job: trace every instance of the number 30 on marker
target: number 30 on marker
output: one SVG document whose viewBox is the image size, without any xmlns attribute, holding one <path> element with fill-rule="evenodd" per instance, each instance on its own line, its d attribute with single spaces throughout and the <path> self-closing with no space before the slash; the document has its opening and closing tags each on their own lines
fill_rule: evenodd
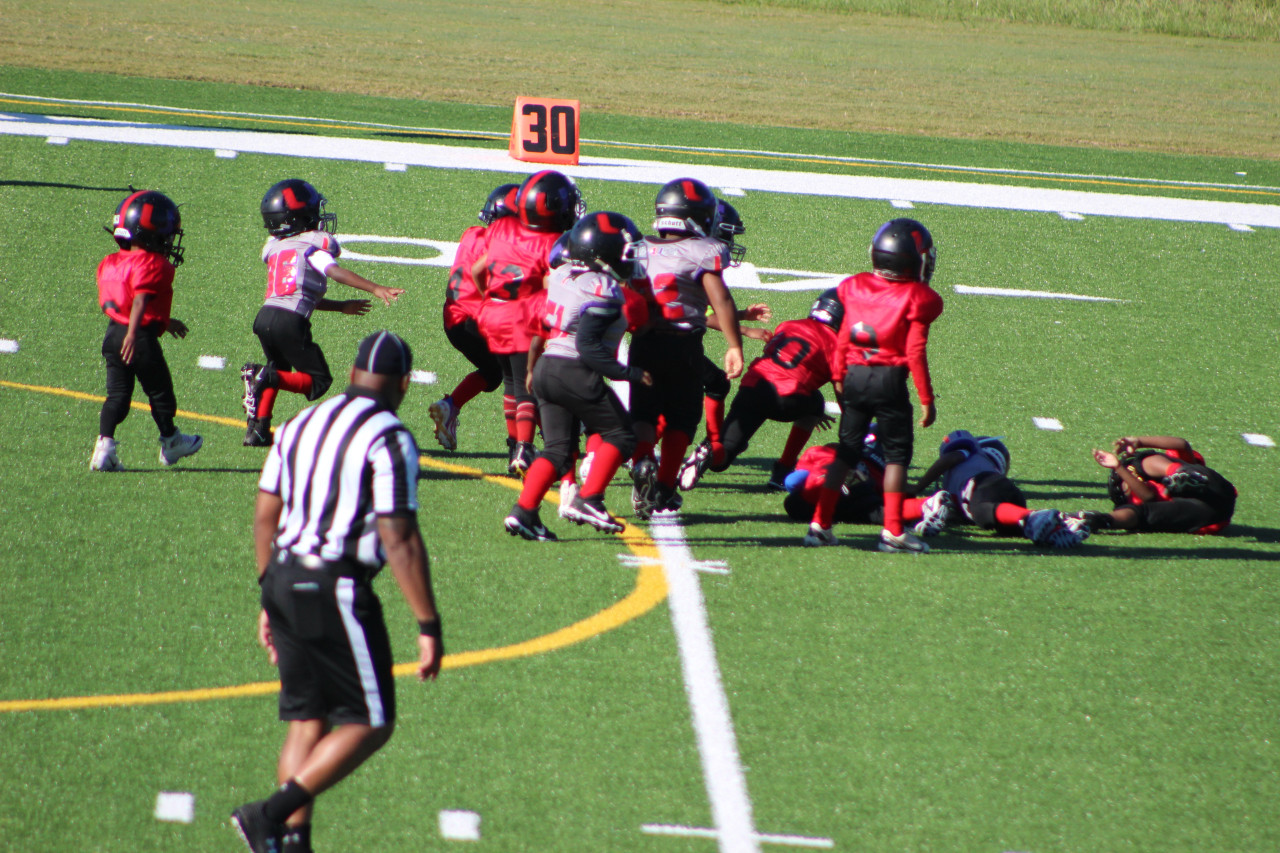
<svg viewBox="0 0 1280 853">
<path fill-rule="evenodd" d="M 515 103 L 509 147 L 510 156 L 521 161 L 576 165 L 579 161 L 579 101 L 526 97 L 519 97 Z"/>
</svg>

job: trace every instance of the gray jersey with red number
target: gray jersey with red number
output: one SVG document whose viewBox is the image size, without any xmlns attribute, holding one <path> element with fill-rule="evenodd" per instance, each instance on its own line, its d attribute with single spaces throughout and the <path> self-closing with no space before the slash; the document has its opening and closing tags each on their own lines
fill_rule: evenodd
<svg viewBox="0 0 1280 853">
<path fill-rule="evenodd" d="M 261 258 L 268 267 L 268 277 L 265 304 L 309 316 L 327 291 L 327 276 L 312 265 L 311 260 L 317 253 L 325 253 L 334 259 L 340 256 L 341 249 L 335 237 L 323 231 L 315 230 L 283 238 L 270 237 L 264 247 Z"/>
<path fill-rule="evenodd" d="M 708 272 L 720 274 L 729 264 L 730 260 L 727 247 L 723 242 L 706 237 L 669 238 L 646 236 L 648 257 L 646 269 L 654 300 L 659 308 L 658 317 L 654 317 L 656 326 L 668 325 L 684 329 L 705 328 L 709 301 L 702 283 L 702 275 Z"/>
<path fill-rule="evenodd" d="M 580 355 L 577 346 L 577 333 L 581 317 L 587 313 L 616 314 L 617 319 L 610 325 L 603 341 L 610 352 L 615 353 L 628 324 L 623 313 L 625 297 L 618 282 L 604 274 L 588 271 L 566 264 L 553 270 L 546 280 L 547 290 L 544 320 L 549 331 L 544 352 L 547 356 L 575 359 Z"/>
</svg>

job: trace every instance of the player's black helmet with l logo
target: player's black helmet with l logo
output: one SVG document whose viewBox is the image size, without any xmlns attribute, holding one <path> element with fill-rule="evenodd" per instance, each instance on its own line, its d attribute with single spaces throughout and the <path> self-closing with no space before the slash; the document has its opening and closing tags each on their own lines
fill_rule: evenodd
<svg viewBox="0 0 1280 853">
<path fill-rule="evenodd" d="M 884 278 L 895 281 L 917 281 L 929 283 L 936 264 L 936 251 L 931 234 L 923 224 L 911 218 L 898 218 L 883 224 L 876 233 L 871 243 L 870 254 L 873 268 L 877 274 Z"/>
<path fill-rule="evenodd" d="M 121 202 L 113 218 L 111 232 L 117 243 L 123 249 L 127 249 L 133 244 L 166 256 L 175 267 L 183 262 L 181 217 L 176 204 L 165 194 L 155 191 L 134 191 Z"/>
<path fill-rule="evenodd" d="M 478 215 L 479 220 L 487 226 L 496 220 L 504 216 L 515 215 L 515 194 L 520 186 L 516 184 L 511 183 L 498 186 L 489 195 L 484 205 Z"/>
<path fill-rule="evenodd" d="M 717 212 L 717 198 L 706 184 L 693 178 L 680 178 L 669 182 L 660 189 L 655 200 L 656 219 L 653 228 L 658 231 L 676 231 L 701 236 L 712 236 Z"/>
<path fill-rule="evenodd" d="M 300 179 L 286 179 L 273 185 L 264 196 L 260 207 L 265 227 L 272 236 L 285 237 L 311 230 L 323 230 L 331 234 L 336 232 L 336 214 L 324 212 L 326 199 L 311 183 Z"/>
<path fill-rule="evenodd" d="M 572 263 L 623 281 L 639 278 L 645 274 L 644 264 L 647 259 L 647 246 L 640 231 L 633 221 L 622 214 L 609 211 L 598 211 L 584 215 L 567 235 L 567 255 Z"/>
<path fill-rule="evenodd" d="M 534 231 L 560 233 L 569 230 L 585 210 L 579 189 L 571 178 L 555 170 L 543 170 L 529 176 L 518 188 L 514 201 L 517 214 L 523 224 Z"/>
</svg>

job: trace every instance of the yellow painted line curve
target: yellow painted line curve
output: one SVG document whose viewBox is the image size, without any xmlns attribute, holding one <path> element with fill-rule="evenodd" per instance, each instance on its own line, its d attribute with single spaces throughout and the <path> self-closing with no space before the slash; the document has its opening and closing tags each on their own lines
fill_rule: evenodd
<svg viewBox="0 0 1280 853">
<path fill-rule="evenodd" d="M 649 612 L 667 598 L 667 587 L 656 545 L 642 528 L 628 523 L 619 538 L 639 562 L 635 586 L 626 596 L 589 617 L 547 634 L 505 646 L 447 654 L 441 669 L 455 669 L 547 653 L 577 644 L 615 629 Z M 68 710 L 209 701 L 264 695 L 277 692 L 280 687 L 278 680 L 222 687 L 143 693 L 0 701 L 0 713 L 49 710 Z M 420 460 L 425 467 L 462 475 L 509 488 L 518 488 L 519 484 L 510 478 L 488 475 L 475 469 L 424 456 Z M 0 387 L 100 403 L 104 397 L 55 387 L 32 385 L 0 380 Z M 180 411 L 178 416 L 239 427 L 243 426 L 243 420 Z M 417 663 L 396 664 L 392 671 L 398 678 L 415 673 Z M 133 402 L 133 407 L 150 411 L 146 404 Z"/>
</svg>

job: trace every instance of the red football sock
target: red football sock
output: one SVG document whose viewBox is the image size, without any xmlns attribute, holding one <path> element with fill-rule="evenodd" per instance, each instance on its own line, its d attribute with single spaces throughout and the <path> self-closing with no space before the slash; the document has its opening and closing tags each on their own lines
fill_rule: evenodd
<svg viewBox="0 0 1280 853">
<path fill-rule="evenodd" d="M 637 441 L 636 448 L 632 456 L 632 460 L 633 464 L 637 463 L 646 458 L 652 457 L 656 442 L 651 442 Z"/>
<path fill-rule="evenodd" d="M 807 444 L 814 430 L 803 428 L 793 423 L 782 452 L 777 461 L 779 465 L 788 468 L 794 468 L 801 453 Z"/>
<path fill-rule="evenodd" d="M 514 396 L 503 395 L 503 411 L 507 429 L 508 437 L 514 440 L 516 436 L 515 418 L 516 414 L 516 401 Z"/>
<path fill-rule="evenodd" d="M 710 397 L 704 397 L 704 417 L 707 438 L 713 445 L 722 444 L 724 413 L 724 401 Z"/>
<path fill-rule="evenodd" d="M 586 442 L 586 453 L 593 454 L 599 447 L 603 440 L 598 433 L 593 433 L 588 436 Z"/>
<path fill-rule="evenodd" d="M 461 380 L 453 392 L 449 395 L 455 407 L 459 409 L 472 399 L 484 391 L 486 383 L 479 371 L 473 371 Z"/>
<path fill-rule="evenodd" d="M 995 509 L 995 519 L 997 524 L 1003 526 L 1016 528 L 1020 523 L 1031 511 L 1027 508 L 1008 503 L 998 503 Z"/>
<path fill-rule="evenodd" d="M 668 429 L 663 437 L 661 446 L 662 450 L 657 476 L 657 482 L 674 489 L 680 468 L 683 464 L 686 452 L 691 442 L 691 436 L 679 430 Z"/>
<path fill-rule="evenodd" d="M 604 491 L 619 469 L 623 461 L 623 455 L 617 447 L 601 440 L 596 450 L 586 479 L 582 487 L 581 495 L 594 497 L 603 495 Z"/>
<path fill-rule="evenodd" d="M 533 510 L 537 509 L 543 498 L 557 478 L 555 466 L 544 457 L 539 456 L 533 462 L 525 474 L 523 485 L 518 502 L 521 507 L 527 510 Z"/>
<path fill-rule="evenodd" d="M 829 529 L 833 526 L 836 507 L 840 494 L 839 488 L 828 488 L 824 485 L 819 492 L 819 497 L 812 521 L 825 529 Z"/>
<path fill-rule="evenodd" d="M 533 441 L 537 426 L 536 415 L 536 404 L 531 401 L 521 401 L 516 404 L 515 419 L 515 428 L 517 441 L 528 443 Z"/>
<path fill-rule="evenodd" d="M 912 522 L 919 521 L 923 516 L 922 506 L 925 500 L 917 498 L 904 498 L 902 505 L 902 512 L 901 517 L 903 522 Z"/>
<path fill-rule="evenodd" d="M 274 388 L 264 388 L 259 395 L 257 409 L 256 417 L 260 419 L 270 418 L 272 414 L 274 404 L 278 391 Z"/>
<path fill-rule="evenodd" d="M 904 494 L 900 492 L 884 492 L 884 526 L 892 536 L 900 536 L 903 531 L 903 510 Z"/>
<path fill-rule="evenodd" d="M 278 372 L 279 382 L 278 386 L 280 390 L 284 390 L 303 395 L 307 395 L 311 392 L 313 385 L 313 379 L 309 374 L 293 371 L 287 372 Z"/>
</svg>

